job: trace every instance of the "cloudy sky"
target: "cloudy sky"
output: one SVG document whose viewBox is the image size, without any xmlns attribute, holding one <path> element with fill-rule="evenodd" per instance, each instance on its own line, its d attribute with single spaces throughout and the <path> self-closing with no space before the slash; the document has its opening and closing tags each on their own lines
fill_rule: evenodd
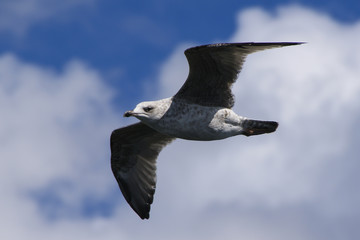
<svg viewBox="0 0 360 240">
<path fill-rule="evenodd" d="M 291 1 L 282 0 L 272 1 L 173 1 L 157 0 L 127 3 L 113 0 L 0 0 L 0 157 L 2 165 L 0 169 L 0 212 L 0 239 L 132 239 L 242 239 L 257 240 L 320 239 L 360 239 L 360 174 L 360 131 L 357 124 L 360 120 L 360 3 L 351 0 Z M 140 101 L 158 99 L 173 95 L 186 79 L 188 68 L 183 52 L 187 47 L 208 43 L 245 41 L 305 41 L 306 45 L 269 50 L 250 55 L 233 89 L 236 97 L 235 111 L 244 116 L 258 119 L 277 120 L 280 124 L 277 133 L 247 138 L 243 136 L 212 142 L 175 141 L 163 150 L 158 160 L 158 184 L 149 220 L 142 221 L 126 203 L 110 170 L 109 136 L 112 130 L 137 121 L 122 118 L 123 112 L 132 108 Z"/>
</svg>

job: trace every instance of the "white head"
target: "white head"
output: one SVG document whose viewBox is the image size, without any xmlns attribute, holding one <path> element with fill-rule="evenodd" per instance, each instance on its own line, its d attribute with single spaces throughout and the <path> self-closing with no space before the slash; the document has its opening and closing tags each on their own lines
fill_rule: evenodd
<svg viewBox="0 0 360 240">
<path fill-rule="evenodd" d="M 128 117 L 133 116 L 144 122 L 149 122 L 159 120 L 165 114 L 169 107 L 169 104 L 166 103 L 169 101 L 164 101 L 168 99 L 162 99 L 164 100 L 152 101 L 142 102 L 137 105 L 134 110 L 125 112 L 124 117 Z"/>
</svg>

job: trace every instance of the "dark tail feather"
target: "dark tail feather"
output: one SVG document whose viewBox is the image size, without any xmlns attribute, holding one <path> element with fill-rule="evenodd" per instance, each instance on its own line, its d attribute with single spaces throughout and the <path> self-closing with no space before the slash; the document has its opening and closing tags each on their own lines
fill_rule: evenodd
<svg viewBox="0 0 360 240">
<path fill-rule="evenodd" d="M 263 121 L 247 119 L 243 121 L 244 132 L 243 134 L 247 136 L 256 135 L 267 133 L 275 132 L 278 126 L 278 123 L 273 121 Z"/>
</svg>

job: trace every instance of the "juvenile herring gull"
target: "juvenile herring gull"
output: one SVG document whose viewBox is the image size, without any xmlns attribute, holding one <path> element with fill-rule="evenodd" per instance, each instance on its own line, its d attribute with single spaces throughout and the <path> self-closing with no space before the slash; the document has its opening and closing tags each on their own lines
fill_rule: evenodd
<svg viewBox="0 0 360 240">
<path fill-rule="evenodd" d="M 136 213 L 143 219 L 148 219 L 156 184 L 156 160 L 162 148 L 176 138 L 201 141 L 218 140 L 237 135 L 243 135 L 248 136 L 274 132 L 278 128 L 278 123 L 273 121 L 262 121 L 249 119 L 238 115 L 230 109 L 234 106 L 234 98 L 231 91 L 231 86 L 235 82 L 247 55 L 257 51 L 273 48 L 301 44 L 293 42 L 278 42 L 274 43 L 224 43 L 199 46 L 187 49 L 185 53 L 190 69 L 188 77 L 181 89 L 172 97 L 156 101 L 142 102 L 137 105 L 134 110 L 125 112 L 124 117 L 134 116 L 141 122 L 114 130 L 111 135 L 111 169 L 126 200 Z"/>
</svg>

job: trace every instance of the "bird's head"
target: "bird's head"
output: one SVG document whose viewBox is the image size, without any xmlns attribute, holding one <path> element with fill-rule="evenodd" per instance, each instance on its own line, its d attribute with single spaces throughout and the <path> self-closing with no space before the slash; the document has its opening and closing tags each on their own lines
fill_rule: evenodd
<svg viewBox="0 0 360 240">
<path fill-rule="evenodd" d="M 157 120 L 161 118 L 163 116 L 167 109 L 164 108 L 164 105 L 161 104 L 161 99 L 160 101 L 156 101 L 142 102 L 137 105 L 134 110 L 128 111 L 124 113 L 124 117 L 129 117 L 133 116 L 137 118 L 142 121 L 149 122 L 147 121 Z"/>
</svg>

